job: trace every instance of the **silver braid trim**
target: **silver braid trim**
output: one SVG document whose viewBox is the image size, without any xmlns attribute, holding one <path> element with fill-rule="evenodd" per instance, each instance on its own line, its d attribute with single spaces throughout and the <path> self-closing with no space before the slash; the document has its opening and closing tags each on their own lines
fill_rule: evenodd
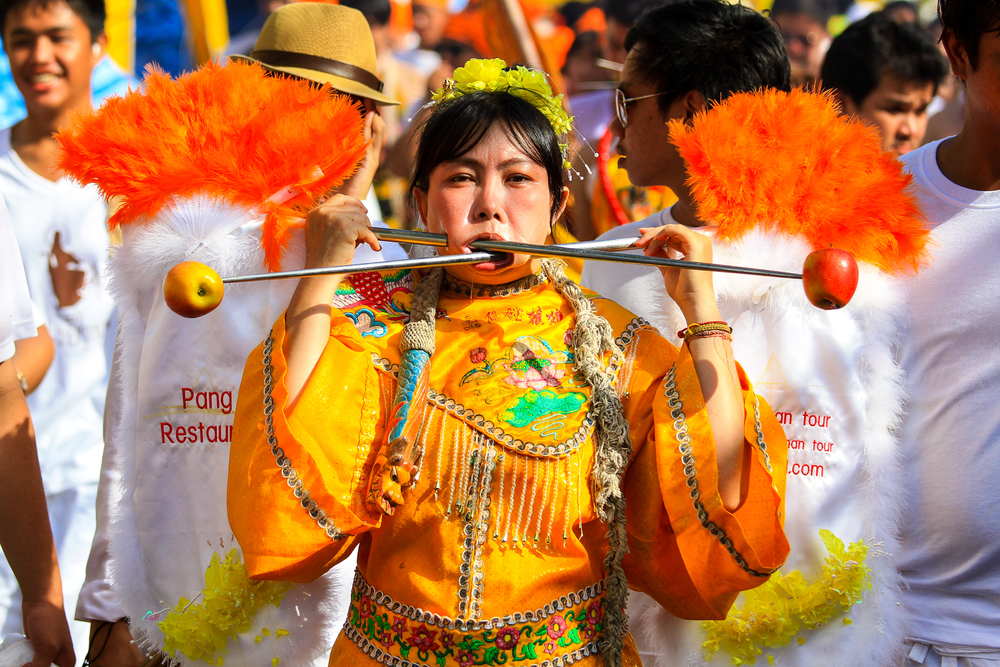
<svg viewBox="0 0 1000 667">
<path fill-rule="evenodd" d="M 311 497 L 289 459 L 279 446 L 274 431 L 273 421 L 274 403 L 272 395 L 273 383 L 273 369 L 271 356 L 274 342 L 272 329 L 266 340 L 263 348 L 264 390 L 264 408 L 267 442 L 284 479 L 302 508 L 326 534 L 332 540 L 337 541 L 347 538 Z"/>
</svg>

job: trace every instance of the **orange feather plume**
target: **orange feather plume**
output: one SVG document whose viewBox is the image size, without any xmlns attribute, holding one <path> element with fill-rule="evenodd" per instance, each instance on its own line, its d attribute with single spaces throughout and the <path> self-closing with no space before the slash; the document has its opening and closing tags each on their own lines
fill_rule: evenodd
<svg viewBox="0 0 1000 667">
<path fill-rule="evenodd" d="M 670 124 L 671 139 L 686 163 L 697 215 L 719 227 L 718 237 L 732 241 L 759 227 L 805 239 L 815 248 L 835 246 L 853 254 L 856 258 L 893 273 L 918 270 L 927 260 L 928 229 L 909 186 L 911 178 L 891 154 L 882 152 L 878 131 L 860 122 L 841 117 L 831 95 L 795 90 L 790 93 L 772 90 L 737 94 L 696 117 L 690 126 L 677 119 Z"/>
<path fill-rule="evenodd" d="M 262 241 L 268 269 L 278 270 L 292 222 L 354 172 L 366 149 L 361 113 L 346 96 L 332 96 L 329 88 L 318 89 L 289 78 L 270 77 L 256 64 L 233 62 L 223 65 L 209 62 L 199 70 L 174 80 L 160 72 L 148 70 L 143 89 L 108 99 L 100 109 L 75 116 L 70 127 L 57 135 L 62 147 L 61 168 L 80 183 L 97 185 L 105 197 L 120 197 L 123 203 L 109 221 L 109 226 L 147 222 L 176 199 L 202 194 L 239 206 L 266 212 Z M 294 185 L 300 193 L 283 204 L 268 200 L 280 190 Z"/>
</svg>

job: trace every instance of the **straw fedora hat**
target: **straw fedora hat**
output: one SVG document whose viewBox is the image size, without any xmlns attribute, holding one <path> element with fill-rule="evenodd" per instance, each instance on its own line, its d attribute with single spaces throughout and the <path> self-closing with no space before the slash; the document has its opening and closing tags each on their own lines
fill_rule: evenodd
<svg viewBox="0 0 1000 667">
<path fill-rule="evenodd" d="M 368 24 L 363 14 L 352 8 L 315 2 L 299 2 L 280 7 L 271 14 L 265 23 L 250 56 L 231 56 L 232 59 L 256 62 L 268 70 L 330 85 L 340 92 L 372 99 L 377 105 L 396 105 L 400 103 L 382 93 L 383 83 L 378 77 L 374 41 Z"/>
</svg>

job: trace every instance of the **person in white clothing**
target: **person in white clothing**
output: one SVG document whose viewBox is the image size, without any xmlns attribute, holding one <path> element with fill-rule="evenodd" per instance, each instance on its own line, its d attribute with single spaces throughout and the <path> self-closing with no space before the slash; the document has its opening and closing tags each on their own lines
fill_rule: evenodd
<svg viewBox="0 0 1000 667">
<path fill-rule="evenodd" d="M 774 664 L 803 667 L 893 664 L 903 649 L 903 622 L 897 610 L 899 577 L 892 560 L 900 511 L 899 453 L 891 432 L 902 410 L 901 373 L 893 358 L 894 314 L 901 310 L 898 281 L 869 257 L 861 263 L 861 281 L 853 302 L 841 311 L 821 311 L 808 303 L 800 282 L 776 278 L 715 273 L 714 282 L 722 316 L 732 327 L 734 355 L 753 360 L 745 371 L 784 425 L 789 444 L 785 529 L 792 551 L 783 569 L 761 588 L 771 593 L 747 592 L 729 612 L 728 622 L 699 623 L 678 619 L 637 593 L 629 599 L 630 624 L 646 665 Z M 731 240 L 715 240 L 712 253 L 717 263 L 799 272 L 817 240 L 782 221 L 750 220 L 742 227 L 701 218 L 691 183 L 692 171 L 671 139 L 670 120 L 693 126 L 715 103 L 736 93 L 764 88 L 789 90 L 789 64 L 778 33 L 752 11 L 716 2 L 696 0 L 653 10 L 639 18 L 625 41 L 628 50 L 612 132 L 621 138 L 622 163 L 636 185 L 667 185 L 680 199 L 671 209 L 606 233 L 601 238 L 633 238 L 646 228 L 680 224 Z M 689 325 L 662 292 L 660 272 L 653 268 L 587 261 L 581 283 L 651 321 L 665 335 L 674 335 Z M 715 153 L 704 153 L 704 164 L 712 165 L 739 148 L 719 142 Z M 838 246 L 850 248 L 852 234 L 870 231 L 860 226 L 844 234 Z M 868 572 L 849 587 L 851 568 L 860 563 Z M 731 170 L 733 195 L 748 174 Z M 906 251 L 886 249 L 885 255 L 907 264 Z M 876 138 L 862 130 L 875 156 L 880 152 Z M 839 603 L 834 591 L 853 591 L 849 602 Z M 781 582 L 800 582 L 800 586 L 784 593 Z M 916 225 L 916 247 L 927 234 Z M 788 128 L 772 128 L 777 142 Z M 786 605 L 771 607 L 766 594 Z M 797 177 L 789 174 L 787 197 Z M 900 240 L 911 232 L 895 229 Z"/>
<path fill-rule="evenodd" d="M 925 210 L 935 246 L 933 267 L 908 282 L 908 316 L 901 340 L 899 358 L 906 373 L 907 409 L 900 431 L 905 461 L 905 508 L 899 564 L 904 581 L 903 604 L 909 615 L 907 666 L 996 667 L 1000 662 L 1000 556 L 997 479 L 1000 474 L 1000 361 L 995 346 L 1000 327 L 1000 266 L 995 251 L 1000 242 L 1000 3 L 993 0 L 942 0 L 939 4 L 943 43 L 955 75 L 964 82 L 967 98 L 965 125 L 957 136 L 928 144 L 903 158 Z"/>
<path fill-rule="evenodd" d="M 52 134 L 67 123 L 70 113 L 91 108 L 91 71 L 105 53 L 104 2 L 72 0 L 6 0 L 0 4 L 3 43 L 15 83 L 25 99 L 27 118 L 0 132 L 0 192 L 6 200 L 32 297 L 42 309 L 57 350 L 52 368 L 27 400 L 37 431 L 37 447 L 52 527 L 61 566 L 66 609 L 74 609 L 84 578 L 87 553 L 95 531 L 95 501 L 103 445 L 102 424 L 108 365 L 103 348 L 113 306 L 104 284 L 108 239 L 105 229 L 107 207 L 96 188 L 82 188 L 62 176 L 57 167 L 57 145 Z M 0 634 L 21 631 L 21 594 L 6 561 L 0 561 Z M 76 654 L 84 656 L 88 642 L 88 625 L 72 622 L 71 626 Z"/>
<path fill-rule="evenodd" d="M 141 548 L 146 508 L 141 498 L 147 491 L 136 477 L 166 479 L 188 475 L 185 457 L 161 458 L 171 447 L 150 445 L 128 421 L 135 418 L 137 398 L 154 391 L 172 375 L 168 370 L 140 375 L 142 350 L 156 347 L 165 329 L 181 337 L 210 321 L 210 317 L 188 323 L 171 314 L 155 334 L 156 309 L 163 300 L 141 284 L 151 273 L 148 268 L 173 258 L 171 244 L 143 245 L 141 225 L 123 225 L 123 244 L 113 261 L 112 272 L 122 313 L 105 416 L 106 444 L 97 503 L 97 532 L 90 550 L 86 581 L 76 609 L 76 618 L 92 622 L 90 663 L 96 667 L 135 667 L 150 659 L 159 664 L 161 639 L 151 639 L 142 622 L 155 627 L 160 616 L 147 605 L 138 615 L 134 611 L 147 590 L 143 577 L 169 587 L 178 562 L 202 576 L 206 565 L 188 548 L 182 556 L 168 548 L 150 548 L 155 555 L 148 558 Z M 329 84 L 336 93 L 349 94 L 364 115 L 364 138 L 370 145 L 353 177 L 337 190 L 363 200 L 373 226 L 384 226 L 371 185 L 386 128 L 377 107 L 396 103 L 380 92 L 380 82 L 373 72 L 343 60 L 364 60 L 366 39 L 374 71 L 374 45 L 364 15 L 350 8 L 307 2 L 279 8 L 270 15 L 249 58 L 232 58 L 236 61 L 254 61 L 275 77 L 297 79 L 316 84 Z M 230 292 L 212 318 L 230 308 L 238 312 L 242 298 L 246 309 L 239 322 L 217 326 L 212 336 L 220 339 L 218 347 L 200 345 L 206 357 L 201 363 L 178 357 L 165 364 L 184 371 L 194 366 L 194 376 L 206 375 L 220 394 L 233 397 L 217 418 L 230 421 L 236 394 L 224 391 L 230 361 L 218 349 L 236 350 L 255 334 L 255 309 L 265 313 L 268 297 L 238 288 Z M 299 602 L 311 621 L 310 638 L 286 624 L 284 631 L 293 643 L 293 665 L 313 664 L 315 644 L 329 650 L 325 635 L 338 632 L 344 618 L 331 621 L 329 616 L 346 614 L 346 605 L 330 604 L 323 614 L 310 615 L 310 608 Z M 211 509 L 214 494 L 225 492 L 225 469 L 218 477 L 212 463 L 229 458 L 225 451 L 199 441 L 199 447 L 176 447 L 197 458 L 204 481 L 197 504 Z M 252 253 L 232 249 L 233 237 L 248 239 L 254 232 L 231 230 L 227 238 L 214 240 L 225 249 L 204 247 L 208 257 L 222 257 L 237 272 L 261 272 L 245 261 Z M 225 663 L 236 667 L 272 663 L 271 645 L 253 642 L 256 631 L 237 633 L 255 652 L 229 649 Z M 355 264 L 407 258 L 399 244 L 381 243 L 381 252 L 359 247 Z M 187 530 L 183 538 L 205 545 L 199 537 L 216 528 L 205 515 L 190 519 L 190 525 L 163 530 Z M 183 212 L 148 221 L 169 237 L 186 230 Z M 189 501 L 190 489 L 179 483 L 159 503 L 169 514 Z M 277 281 L 263 291 L 278 299 L 292 281 Z M 333 54 L 309 53 L 320 44 L 341 52 L 339 63 Z M 292 269 L 298 252 L 292 242 L 284 259 Z M 195 663 L 180 650 L 172 655 L 178 665 Z M 340 568 L 348 579 L 353 576 L 353 563 Z M 196 398 L 180 409 L 194 411 Z M 211 262 L 196 253 L 191 259 Z M 282 634 L 268 636 L 277 644 Z M 228 524 L 222 536 L 229 539 Z M 179 538 L 169 546 L 178 548 Z M 272 615 L 270 622 L 283 622 Z"/>
<path fill-rule="evenodd" d="M 71 667 L 74 663 L 74 652 L 65 613 L 56 550 L 49 523 L 45 495 L 34 442 L 32 425 L 21 382 L 11 360 L 15 352 L 15 342 L 36 336 L 37 327 L 16 241 L 5 205 L 0 196 L 0 458 L 5 462 L 0 468 L 0 504 L 5 510 L 0 517 L 0 545 L 23 595 L 21 606 L 25 630 L 35 648 L 35 657 L 28 667 L 48 667 L 54 662 L 61 667 Z"/>
</svg>

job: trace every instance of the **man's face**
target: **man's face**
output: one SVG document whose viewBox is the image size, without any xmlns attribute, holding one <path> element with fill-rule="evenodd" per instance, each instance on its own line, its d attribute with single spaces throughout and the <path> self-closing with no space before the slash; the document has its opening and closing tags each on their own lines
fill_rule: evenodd
<svg viewBox="0 0 1000 667">
<path fill-rule="evenodd" d="M 90 102 L 90 73 L 104 53 L 104 34 L 92 43 L 89 29 L 79 16 L 64 2 L 57 0 L 43 6 L 31 4 L 12 9 L 6 18 L 3 39 L 15 83 L 24 97 L 29 112 L 60 111 Z"/>
<path fill-rule="evenodd" d="M 772 17 L 773 21 L 777 26 L 784 42 L 791 64 L 793 85 L 800 85 L 812 83 L 819 77 L 822 62 L 831 40 L 826 28 L 807 14 L 780 12 Z"/>
<path fill-rule="evenodd" d="M 420 38 L 420 48 L 432 50 L 441 42 L 449 17 L 447 11 L 437 6 L 416 3 L 412 4 L 413 23 L 414 29 Z"/>
<path fill-rule="evenodd" d="M 843 96 L 844 111 L 878 127 L 882 136 L 882 147 L 884 151 L 891 151 L 897 156 L 908 153 L 921 145 L 926 132 L 928 120 L 927 109 L 934 96 L 934 85 L 930 83 L 919 83 L 903 80 L 891 73 L 886 73 L 881 76 L 879 86 L 868 95 L 859 107 L 849 97 Z"/>
<path fill-rule="evenodd" d="M 619 138 L 618 152 L 625 156 L 619 159 L 619 166 L 626 169 L 631 183 L 638 186 L 666 185 L 672 188 L 685 181 L 686 173 L 683 161 L 669 140 L 669 130 L 666 123 L 673 118 L 684 118 L 683 105 L 680 101 L 673 103 L 667 113 L 661 112 L 658 105 L 658 96 L 627 102 L 627 124 L 623 127 L 616 117 L 610 127 L 613 134 Z M 638 46 L 627 55 L 619 86 L 626 98 L 633 98 L 658 92 L 653 85 L 640 78 L 635 68 L 635 56 Z"/>
</svg>

